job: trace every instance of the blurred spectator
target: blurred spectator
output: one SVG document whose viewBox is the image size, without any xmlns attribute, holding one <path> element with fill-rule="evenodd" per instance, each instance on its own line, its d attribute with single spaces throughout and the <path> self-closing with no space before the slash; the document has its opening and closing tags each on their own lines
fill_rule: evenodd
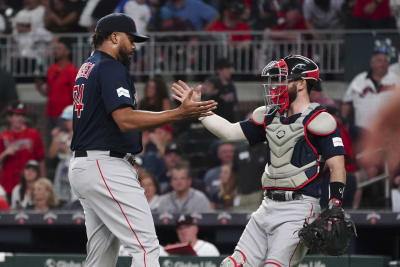
<svg viewBox="0 0 400 267">
<path fill-rule="evenodd" d="M 206 189 L 207 195 L 211 197 L 215 195 L 219 192 L 221 184 L 221 172 L 222 166 L 228 164 L 232 164 L 234 158 L 235 148 L 232 143 L 222 143 L 218 146 L 217 155 L 220 161 L 220 165 L 210 169 L 207 171 L 204 177 L 204 181 Z"/>
<path fill-rule="evenodd" d="M 261 203 L 263 196 L 261 181 L 261 177 L 265 170 L 265 162 L 267 162 L 267 153 L 265 144 L 261 143 L 250 146 L 247 142 L 244 142 L 236 144 L 235 151 L 234 166 L 237 165 L 236 170 L 237 195 L 235 205 L 233 208 L 234 211 L 253 211 L 257 209 Z M 252 116 L 252 113 L 248 114 Z"/>
<path fill-rule="evenodd" d="M 210 24 L 217 19 L 218 13 L 213 7 L 207 4 L 202 1 L 192 0 L 169 0 L 164 6 L 161 10 L 162 26 L 163 29 L 172 29 L 172 24 L 176 24 L 176 20 L 181 21 L 181 25 L 185 21 L 189 21 L 194 30 L 202 30 L 207 29 Z"/>
<path fill-rule="evenodd" d="M 24 8 L 17 13 L 13 20 L 13 39 L 16 44 L 14 47 L 12 66 L 13 70 L 19 73 L 25 73 L 29 75 L 35 75 L 42 70 L 45 57 L 45 52 L 48 44 L 51 40 L 51 35 L 44 27 L 43 17 L 45 8 L 41 5 L 39 0 L 26 0 L 24 3 Z"/>
<path fill-rule="evenodd" d="M 235 205 L 237 193 L 236 186 L 237 188 L 236 180 L 236 176 L 232 168 L 232 164 L 224 164 L 221 166 L 220 177 L 220 186 L 219 191 L 216 191 L 210 198 L 213 209 L 225 210 L 229 210 Z"/>
<path fill-rule="evenodd" d="M 198 234 L 199 228 L 196 222 L 197 219 L 188 214 L 183 214 L 178 217 L 176 227 L 177 225 L 176 231 L 178 238 L 179 242 L 183 245 L 190 245 L 194 252 L 196 256 L 209 257 L 216 257 L 220 256 L 218 249 L 212 244 L 204 240 L 198 239 Z M 172 244 L 174 245 L 165 246 L 165 251 L 166 249 L 167 253 L 170 248 L 176 248 L 178 244 Z"/>
<path fill-rule="evenodd" d="M 141 110 L 156 111 L 161 111 L 171 109 L 171 102 L 168 95 L 168 91 L 167 86 L 165 82 L 161 76 L 157 76 L 154 78 L 149 80 L 146 84 L 144 90 L 144 97 L 139 103 L 139 107 Z"/>
<path fill-rule="evenodd" d="M 46 0 L 47 4 L 45 7 L 44 20 L 45 25 L 46 29 L 50 31 L 55 33 L 59 33 L 78 32 L 79 30 L 77 22 L 79 17 L 78 11 L 75 3 L 74 3 L 69 0 Z"/>
<path fill-rule="evenodd" d="M 202 98 L 206 100 L 215 99 L 217 99 L 218 91 L 217 87 L 218 85 L 219 80 L 217 77 L 213 76 L 211 77 L 209 77 L 203 82 L 201 90 L 202 92 Z"/>
<path fill-rule="evenodd" d="M 336 102 L 325 94 L 322 90 L 321 83 L 317 83 L 319 84 L 314 85 L 313 90 L 311 90 L 310 95 L 310 101 L 313 102 L 319 103 L 321 105 L 327 107 L 336 107 L 337 109 L 337 105 Z"/>
<path fill-rule="evenodd" d="M 88 0 L 81 13 L 78 24 L 82 27 L 87 29 L 89 32 L 93 32 L 97 21 L 95 18 L 93 18 L 92 14 L 97 5 L 100 1 L 101 0 Z"/>
<path fill-rule="evenodd" d="M 7 201 L 7 196 L 5 191 L 0 184 L 0 211 L 7 211 L 11 208 L 10 207 Z"/>
<path fill-rule="evenodd" d="M 81 15 L 79 19 L 79 26 L 86 28 L 89 32 L 93 32 L 97 22 L 100 18 L 104 16 L 114 12 L 121 0 L 88 0 L 85 6 L 82 11 Z"/>
<path fill-rule="evenodd" d="M 305 0 L 303 4 L 303 13 L 307 27 L 307 28 L 312 29 L 335 29 L 342 28 L 342 7 L 345 0 Z"/>
<path fill-rule="evenodd" d="M 33 197 L 33 204 L 32 206 L 28 206 L 27 209 L 32 209 L 36 211 L 46 212 L 51 209 L 54 209 L 58 207 L 58 201 L 54 194 L 52 182 L 49 179 L 45 178 L 40 178 L 35 182 L 34 186 Z"/>
<path fill-rule="evenodd" d="M 7 34 L 11 33 L 12 31 L 12 26 L 11 19 L 15 14 L 16 10 L 12 8 L 7 4 L 5 0 L 0 0 L 0 33 Z"/>
<path fill-rule="evenodd" d="M 147 31 L 147 27 L 150 21 L 151 17 L 151 10 L 149 5 L 147 5 L 146 0 L 121 0 L 119 4 L 116 9 L 116 12 L 125 14 L 131 17 L 135 22 L 136 26 L 136 30 L 142 34 L 146 35 Z M 134 45 L 138 46 L 137 47 L 138 50 L 143 44 L 139 43 Z"/>
<path fill-rule="evenodd" d="M 391 15 L 389 0 L 355 0 L 355 4 L 353 10 L 352 28 L 361 29 L 381 29 L 396 28 L 396 21 Z"/>
<path fill-rule="evenodd" d="M 388 71 L 388 60 L 387 53 L 382 50 L 375 50 L 371 57 L 370 66 L 370 70 L 358 74 L 351 82 L 344 96 L 343 101 L 344 103 L 342 107 L 341 114 L 344 120 L 345 124 L 350 124 L 352 111 L 354 110 L 354 121 L 355 129 L 350 129 L 353 139 L 357 138 L 360 131 L 368 128 L 370 118 L 377 113 L 378 109 L 392 96 L 395 88 L 395 84 L 399 83 L 399 77 L 393 73 Z"/>
<path fill-rule="evenodd" d="M 242 18 L 242 13 L 243 15 L 245 4 L 241 1 L 236 0 L 231 2 L 230 2 L 226 10 L 223 11 L 222 20 L 212 23 L 208 28 L 209 31 L 250 31 L 250 27 Z M 249 48 L 251 41 L 251 35 L 247 34 L 231 34 L 229 42 L 232 47 L 239 48 Z"/>
<path fill-rule="evenodd" d="M 393 186 L 391 191 L 392 207 L 392 211 L 395 212 L 400 212 L 400 175 L 398 175 L 394 177 L 393 182 Z"/>
<path fill-rule="evenodd" d="M 302 7 L 301 3 L 295 0 L 292 0 L 286 4 L 282 6 L 282 11 L 284 14 L 284 19 L 282 23 L 278 25 L 273 27 L 269 30 L 267 30 L 268 38 L 278 40 L 295 40 L 300 36 L 295 32 L 290 32 L 288 33 L 280 31 L 296 31 L 307 30 L 308 28 L 304 19 L 302 11 Z"/>
<path fill-rule="evenodd" d="M 24 5 L 23 9 L 19 11 L 15 16 L 19 16 L 24 15 L 21 17 L 24 17 L 29 18 L 32 30 L 35 29 L 44 28 L 44 19 L 45 7 L 42 5 L 41 0 L 24 0 Z"/>
<path fill-rule="evenodd" d="M 148 24 L 148 30 L 151 31 L 160 31 L 162 27 L 161 11 L 163 4 L 164 0 L 149 0 L 148 3 L 150 5 L 151 15 L 150 20 Z"/>
<path fill-rule="evenodd" d="M 170 190 L 171 178 L 172 174 L 172 170 L 179 165 L 185 164 L 189 165 L 190 164 L 185 162 L 182 158 L 182 152 L 179 148 L 177 143 L 171 141 L 167 146 L 161 160 L 163 165 L 159 173 L 158 180 L 160 187 L 160 192 L 164 193 Z M 144 166 L 150 170 L 152 168 L 146 167 L 154 162 L 150 160 L 146 160 Z"/>
<path fill-rule="evenodd" d="M 172 141 L 173 137 L 173 131 L 171 126 L 169 125 L 164 125 L 153 130 L 155 131 L 151 132 L 149 137 L 151 142 L 155 147 L 157 155 L 162 156 L 164 155 L 167 145 Z"/>
<path fill-rule="evenodd" d="M 72 200 L 72 196 L 71 189 L 68 177 L 68 171 L 70 159 L 72 157 L 72 153 L 70 147 L 73 131 L 72 123 L 73 115 L 73 105 L 68 105 L 70 106 L 65 107 L 60 117 L 63 121 L 63 126 L 60 128 L 54 128 L 52 131 L 52 136 L 53 138 L 49 150 L 48 157 L 51 158 L 57 157 L 59 160 L 56 168 L 54 180 L 54 192 L 58 200 L 62 203 L 66 203 Z"/>
<path fill-rule="evenodd" d="M 250 21 L 252 30 L 263 30 L 267 28 L 270 28 L 274 26 L 278 23 L 278 16 L 280 13 L 280 0 L 260 0 L 256 1 L 251 1 L 251 14 Z"/>
<path fill-rule="evenodd" d="M 34 159 L 40 162 L 40 170 L 41 175 L 45 174 L 44 149 L 42 140 L 38 131 L 26 125 L 26 117 L 25 104 L 17 102 L 10 106 L 7 117 L 9 121 L 9 129 L 3 132 L 0 136 L 0 162 L 2 163 L 1 178 L 1 184 L 9 195 L 11 194 L 13 189 L 20 181 L 20 177 L 25 165 L 29 160 Z"/>
<path fill-rule="evenodd" d="M 208 79 L 208 82 L 212 83 L 215 87 L 217 89 L 218 93 L 210 98 L 218 102 L 218 108 L 214 111 L 217 115 L 222 116 L 229 121 L 234 121 L 235 117 L 234 115 L 235 106 L 238 102 L 236 88 L 232 80 L 232 74 L 233 70 L 232 63 L 228 59 L 222 58 L 216 61 L 215 67 L 216 73 L 216 77 L 212 77 Z"/>
<path fill-rule="evenodd" d="M 160 204 L 160 198 L 158 194 L 159 192 L 158 184 L 154 177 L 149 173 L 145 171 L 143 171 L 140 177 L 140 183 L 144 190 L 144 193 L 149 204 L 150 208 L 152 212 L 157 212 L 158 208 Z"/>
<path fill-rule="evenodd" d="M 55 127 L 59 117 L 65 107 L 72 104 L 72 93 L 75 80 L 78 70 L 71 61 L 70 57 L 71 55 L 71 47 L 68 39 L 60 38 L 54 43 L 54 55 L 56 62 L 50 66 L 47 72 L 47 80 L 45 84 L 41 79 L 36 78 L 36 89 L 43 95 L 47 97 L 46 114 L 48 118 L 47 131 L 48 135 L 47 138 L 50 139 L 50 132 Z"/>
<path fill-rule="evenodd" d="M 390 8 L 392 17 L 396 20 L 396 25 L 397 29 L 400 29 L 400 0 L 390 0 Z"/>
<path fill-rule="evenodd" d="M 15 81 L 12 75 L 5 70 L 1 68 L 0 69 L 0 85 L 1 83 L 0 92 L 0 118 L 4 118 L 4 116 L 7 110 L 8 105 L 13 102 L 18 101 L 18 95 L 17 93 Z"/>
<path fill-rule="evenodd" d="M 193 213 L 191 212 L 203 213 L 212 212 L 209 200 L 207 198 L 202 192 L 191 187 L 192 183 L 192 179 L 189 175 L 189 167 L 177 166 L 171 170 L 171 184 L 173 191 L 169 193 L 165 194 L 160 197 L 159 213 L 165 213 L 163 212 L 174 213 Z"/>
<path fill-rule="evenodd" d="M 21 175 L 20 183 L 13 188 L 11 199 L 11 205 L 12 209 L 23 209 L 30 205 L 33 205 L 33 196 L 34 186 L 35 182 L 39 179 L 40 170 L 39 169 L 39 163 L 35 160 L 29 160 L 25 165 L 25 167 Z"/>
</svg>

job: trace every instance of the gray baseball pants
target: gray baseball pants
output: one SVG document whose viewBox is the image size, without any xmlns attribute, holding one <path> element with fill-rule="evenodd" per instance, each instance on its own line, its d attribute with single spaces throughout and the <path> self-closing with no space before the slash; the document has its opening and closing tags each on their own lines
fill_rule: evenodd
<svg viewBox="0 0 400 267">
<path fill-rule="evenodd" d="M 139 182 L 137 171 L 126 159 L 110 157 L 108 151 L 87 151 L 88 157 L 72 157 L 69 169 L 69 178 L 73 192 L 78 196 L 84 210 L 87 235 L 87 248 L 86 267 L 109 267 L 116 266 L 120 242 L 124 245 L 132 257 L 132 266 L 139 267 L 159 267 L 159 243 L 155 231 L 154 223 L 150 209 Z"/>
<path fill-rule="evenodd" d="M 298 266 L 308 250 L 303 244 L 299 242 L 298 232 L 303 226 L 305 220 L 313 221 L 320 213 L 320 207 L 318 199 L 303 195 L 303 199 L 288 201 L 275 201 L 265 197 L 258 210 L 253 213 L 235 249 L 243 255 L 250 266 L 255 267 L 267 266 L 270 267 L 293 267 Z"/>
</svg>

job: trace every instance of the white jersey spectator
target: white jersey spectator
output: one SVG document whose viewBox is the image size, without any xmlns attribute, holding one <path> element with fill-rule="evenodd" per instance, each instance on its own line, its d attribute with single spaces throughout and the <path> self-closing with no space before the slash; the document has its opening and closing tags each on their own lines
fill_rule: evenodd
<svg viewBox="0 0 400 267">
<path fill-rule="evenodd" d="M 368 129 L 370 120 L 382 106 L 392 95 L 394 91 L 398 86 L 400 76 L 388 71 L 388 57 L 385 51 L 376 50 L 372 55 L 370 63 L 370 71 L 358 74 L 351 82 L 343 98 L 342 115 L 345 120 L 349 119 L 352 109 L 354 110 L 355 126 L 361 128 Z"/>
<path fill-rule="evenodd" d="M 370 123 L 370 118 L 374 116 L 377 112 L 393 95 L 395 84 L 399 82 L 399 77 L 390 71 L 383 77 L 378 86 L 371 78 L 371 75 L 367 72 L 362 72 L 353 79 L 345 94 L 343 101 L 346 103 L 352 103 L 355 111 L 355 125 L 362 128 L 368 128 Z"/>
<path fill-rule="evenodd" d="M 44 57 L 45 51 L 47 45 L 51 40 L 51 34 L 44 28 L 43 23 L 43 16 L 41 11 L 42 9 L 44 13 L 44 8 L 39 9 L 39 7 L 33 10 L 23 9 L 17 13 L 13 20 L 13 38 L 16 43 L 15 56 L 29 58 L 36 58 L 36 59 Z M 41 19 L 37 18 L 42 15 Z"/>
</svg>

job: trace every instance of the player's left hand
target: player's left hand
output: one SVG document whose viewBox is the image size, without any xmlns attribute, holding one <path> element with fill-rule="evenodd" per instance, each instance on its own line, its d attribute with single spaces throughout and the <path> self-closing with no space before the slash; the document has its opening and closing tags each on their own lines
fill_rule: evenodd
<svg viewBox="0 0 400 267">
<path fill-rule="evenodd" d="M 178 83 L 173 83 L 171 90 L 176 94 L 172 94 L 172 97 L 182 103 L 192 89 L 184 82 L 180 80 L 179 79 Z M 203 86 L 199 85 L 197 87 L 193 89 L 193 94 L 191 100 L 195 102 L 197 102 L 201 101 L 201 91 L 202 87 Z"/>
</svg>

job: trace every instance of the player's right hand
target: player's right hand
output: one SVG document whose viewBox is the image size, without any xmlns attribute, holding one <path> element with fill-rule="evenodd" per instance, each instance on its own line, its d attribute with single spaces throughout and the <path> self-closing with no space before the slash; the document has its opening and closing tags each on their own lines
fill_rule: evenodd
<svg viewBox="0 0 400 267">
<path fill-rule="evenodd" d="M 217 109 L 217 104 L 218 103 L 213 100 L 197 102 L 193 100 L 192 100 L 194 93 L 194 89 L 190 89 L 183 99 L 182 100 L 181 104 L 178 108 L 183 119 L 184 118 L 195 118 L 207 116 L 214 114 L 210 111 Z"/>
</svg>

